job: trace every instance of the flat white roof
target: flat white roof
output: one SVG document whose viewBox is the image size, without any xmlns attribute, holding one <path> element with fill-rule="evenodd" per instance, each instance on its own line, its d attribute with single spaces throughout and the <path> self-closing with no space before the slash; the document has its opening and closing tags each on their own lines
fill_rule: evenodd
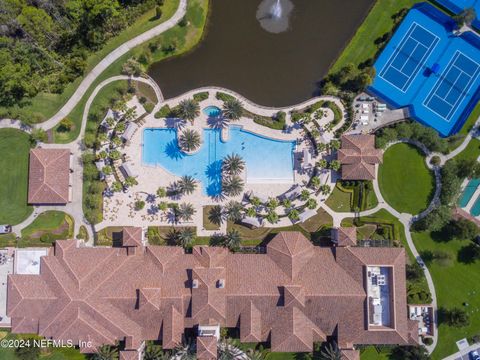
<svg viewBox="0 0 480 360">
<path fill-rule="evenodd" d="M 15 262 L 14 274 L 40 274 L 40 258 L 48 254 L 48 248 L 26 248 L 24 249 L 15 249 Z"/>
</svg>

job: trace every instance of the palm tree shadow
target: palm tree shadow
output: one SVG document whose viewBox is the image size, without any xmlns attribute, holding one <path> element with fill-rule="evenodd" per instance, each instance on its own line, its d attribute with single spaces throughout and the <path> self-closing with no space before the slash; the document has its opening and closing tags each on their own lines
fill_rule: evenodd
<svg viewBox="0 0 480 360">
<path fill-rule="evenodd" d="M 217 116 L 219 117 L 208 117 L 207 122 L 207 123 L 211 128 L 218 129 L 222 129 L 228 126 L 229 121 L 223 117 L 221 116 Z"/>
<path fill-rule="evenodd" d="M 176 140 L 172 140 L 166 145 L 165 149 L 165 153 L 169 158 L 173 159 L 178 160 L 182 159 L 185 155 L 179 148 Z"/>
<path fill-rule="evenodd" d="M 186 126 L 187 122 L 186 120 L 179 118 L 171 117 L 165 119 L 165 123 L 166 127 L 171 128 L 178 129 L 182 129 Z"/>
<path fill-rule="evenodd" d="M 209 164 L 206 169 L 205 173 L 209 182 L 206 188 L 207 195 L 215 199 L 219 200 L 223 199 L 222 190 L 222 160 L 216 160 Z"/>
</svg>

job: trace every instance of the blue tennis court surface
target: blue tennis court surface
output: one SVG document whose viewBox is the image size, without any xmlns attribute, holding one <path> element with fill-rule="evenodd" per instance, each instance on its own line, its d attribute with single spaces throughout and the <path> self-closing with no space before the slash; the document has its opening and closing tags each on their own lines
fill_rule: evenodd
<svg viewBox="0 0 480 360">
<path fill-rule="evenodd" d="M 457 14 L 464 10 L 464 9 L 473 8 L 475 9 L 477 16 L 476 20 L 474 20 L 473 24 L 476 28 L 480 29 L 480 0 L 435 0 L 440 4 L 454 13 Z"/>
<path fill-rule="evenodd" d="M 472 33 L 466 33 L 456 37 L 452 33 L 454 23 L 451 18 L 429 4 L 423 3 L 414 7 L 407 15 L 375 63 L 375 67 L 377 74 L 370 88 L 372 92 L 396 107 L 409 107 L 411 116 L 415 119 L 434 128 L 445 136 L 449 135 L 459 130 L 477 102 L 480 98 L 480 37 Z"/>
</svg>

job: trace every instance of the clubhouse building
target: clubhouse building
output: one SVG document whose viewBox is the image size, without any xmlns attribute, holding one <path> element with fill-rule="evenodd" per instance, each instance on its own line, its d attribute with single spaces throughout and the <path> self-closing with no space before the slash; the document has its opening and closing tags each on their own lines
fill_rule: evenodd
<svg viewBox="0 0 480 360">
<path fill-rule="evenodd" d="M 47 338 L 75 342 L 84 353 L 93 353 L 100 345 L 122 343 L 121 359 L 141 359 L 145 340 L 161 340 L 163 349 L 171 349 L 181 342 L 186 333 L 196 336 L 197 358 L 202 359 L 217 358 L 217 342 L 221 327 L 236 328 L 241 342 L 264 343 L 274 352 L 312 352 L 314 342 L 336 340 L 346 359 L 359 359 L 359 353 L 354 346 L 358 344 L 414 344 L 418 342 L 418 322 L 409 319 L 407 313 L 405 267 L 406 256 L 403 248 L 374 248 L 356 247 L 354 235 L 346 229 L 339 229 L 334 247 L 316 247 L 299 232 L 282 232 L 269 242 L 264 253 L 233 253 L 222 247 L 195 246 L 189 254 L 179 247 L 161 246 L 144 246 L 141 228 L 123 228 L 122 247 L 81 247 L 76 240 L 58 240 L 47 256 L 41 257 L 39 274 L 13 274 L 8 276 L 7 293 L 7 311 L 13 333 L 36 333 Z"/>
</svg>

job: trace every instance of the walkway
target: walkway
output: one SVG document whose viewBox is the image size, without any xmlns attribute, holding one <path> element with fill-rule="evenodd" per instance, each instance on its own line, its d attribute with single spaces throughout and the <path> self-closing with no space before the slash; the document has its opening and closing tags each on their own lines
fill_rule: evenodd
<svg viewBox="0 0 480 360">
<path fill-rule="evenodd" d="M 48 120 L 35 126 L 47 130 L 54 127 L 61 120 L 69 114 L 81 100 L 90 87 L 102 72 L 123 55 L 137 46 L 159 35 L 175 26 L 186 14 L 187 6 L 187 0 L 180 0 L 179 6 L 173 16 L 166 21 L 147 31 L 124 43 L 111 52 L 97 64 L 83 80 L 80 84 L 77 89 L 64 106 L 53 116 Z"/>
</svg>

